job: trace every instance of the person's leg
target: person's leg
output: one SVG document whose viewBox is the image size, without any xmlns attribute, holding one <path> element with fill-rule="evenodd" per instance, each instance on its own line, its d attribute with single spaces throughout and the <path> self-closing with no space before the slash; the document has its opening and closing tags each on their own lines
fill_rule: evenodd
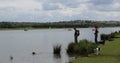
<svg viewBox="0 0 120 63">
<path fill-rule="evenodd" d="M 97 37 L 98 37 L 96 33 L 95 36 L 95 43 L 98 44 L 98 42 Z"/>
<path fill-rule="evenodd" d="M 75 43 L 79 43 L 77 41 L 77 36 L 74 37 Z"/>
</svg>

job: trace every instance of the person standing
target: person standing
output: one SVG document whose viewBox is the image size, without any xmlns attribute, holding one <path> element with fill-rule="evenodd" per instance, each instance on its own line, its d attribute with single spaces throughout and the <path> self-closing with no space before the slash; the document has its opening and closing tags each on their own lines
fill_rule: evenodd
<svg viewBox="0 0 120 63">
<path fill-rule="evenodd" d="M 79 29 L 78 31 L 75 27 L 74 30 L 75 31 L 74 34 L 74 42 L 77 43 L 78 43 L 78 37 L 80 33 L 79 34 Z"/>
<path fill-rule="evenodd" d="M 97 40 L 98 36 L 98 32 L 99 34 L 98 27 L 99 26 L 95 26 L 95 29 L 92 31 L 95 31 L 94 36 L 95 34 L 95 43 L 98 44 L 98 38 Z"/>
</svg>

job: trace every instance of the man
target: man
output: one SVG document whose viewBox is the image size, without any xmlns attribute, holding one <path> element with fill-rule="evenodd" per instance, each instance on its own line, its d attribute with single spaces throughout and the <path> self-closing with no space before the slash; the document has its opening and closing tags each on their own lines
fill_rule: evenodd
<svg viewBox="0 0 120 63">
<path fill-rule="evenodd" d="M 74 34 L 74 39 L 75 43 L 78 43 L 78 40 L 77 40 L 80 33 L 79 34 L 79 29 L 78 31 L 75 27 L 74 29 L 75 33 Z"/>
</svg>

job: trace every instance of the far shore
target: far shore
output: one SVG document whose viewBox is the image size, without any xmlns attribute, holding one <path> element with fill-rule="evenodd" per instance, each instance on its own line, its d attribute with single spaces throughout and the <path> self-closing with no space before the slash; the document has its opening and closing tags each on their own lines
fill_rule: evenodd
<svg viewBox="0 0 120 63">
<path fill-rule="evenodd" d="M 0 28 L 0 30 L 24 30 L 27 29 L 27 30 L 37 30 L 37 29 L 70 29 L 70 28 Z M 100 27 L 100 28 L 114 28 L 114 27 Z M 93 28 L 93 27 L 87 27 L 87 28 Z M 79 28 L 81 28 L 80 26 Z M 117 28 L 116 26 L 115 28 Z M 84 27 L 83 28 L 84 28 Z M 71 29 L 72 29 L 72 28 Z"/>
</svg>

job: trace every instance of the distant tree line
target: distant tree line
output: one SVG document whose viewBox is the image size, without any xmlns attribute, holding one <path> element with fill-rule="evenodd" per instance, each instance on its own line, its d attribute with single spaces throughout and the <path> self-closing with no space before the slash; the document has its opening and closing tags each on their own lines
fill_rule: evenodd
<svg viewBox="0 0 120 63">
<path fill-rule="evenodd" d="M 78 27 L 92 27 L 96 25 L 102 27 L 111 27 L 120 26 L 120 22 L 118 21 L 110 22 L 102 21 L 104 22 L 99 21 L 95 21 L 85 20 L 76 20 L 72 21 L 67 21 L 53 22 L 39 23 L 41 22 L 0 22 L 0 28 L 65 28 Z"/>
</svg>

